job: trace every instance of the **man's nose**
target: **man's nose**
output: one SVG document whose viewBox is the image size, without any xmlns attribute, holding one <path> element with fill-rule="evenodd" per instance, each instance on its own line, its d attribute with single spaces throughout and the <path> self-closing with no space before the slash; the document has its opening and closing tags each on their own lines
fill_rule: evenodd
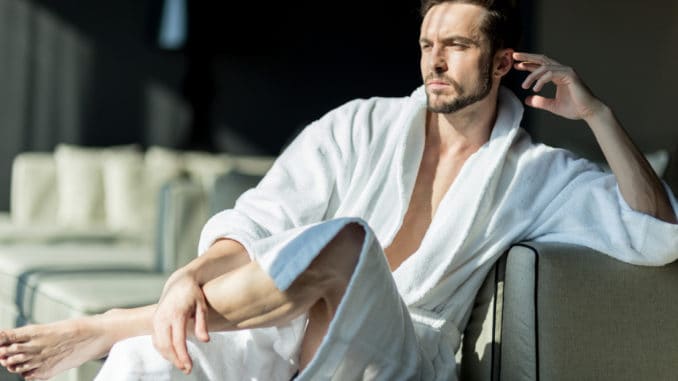
<svg viewBox="0 0 678 381">
<path fill-rule="evenodd" d="M 447 63 L 445 58 L 443 49 L 437 46 L 433 48 L 432 53 L 430 64 L 430 70 L 433 72 L 438 73 L 447 72 Z"/>
</svg>

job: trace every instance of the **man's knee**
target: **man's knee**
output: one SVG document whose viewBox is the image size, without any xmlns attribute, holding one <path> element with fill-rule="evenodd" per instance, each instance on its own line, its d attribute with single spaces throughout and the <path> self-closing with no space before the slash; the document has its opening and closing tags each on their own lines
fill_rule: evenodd
<svg viewBox="0 0 678 381">
<path fill-rule="evenodd" d="M 344 227 L 339 232 L 327 245 L 309 267 L 312 271 L 316 271 L 323 279 L 327 286 L 325 296 L 331 298 L 341 297 L 352 276 L 358 262 L 365 240 L 365 228 L 357 223 L 350 223 Z"/>
</svg>

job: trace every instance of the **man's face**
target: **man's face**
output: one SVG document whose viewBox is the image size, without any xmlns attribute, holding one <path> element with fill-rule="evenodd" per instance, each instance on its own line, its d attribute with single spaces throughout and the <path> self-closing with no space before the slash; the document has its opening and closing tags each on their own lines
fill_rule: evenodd
<svg viewBox="0 0 678 381">
<path fill-rule="evenodd" d="M 486 98 L 492 87 L 492 58 L 490 54 L 490 43 L 481 31 L 481 25 L 487 11 L 481 7 L 470 4 L 446 2 L 432 7 L 426 15 L 421 26 L 420 44 L 421 52 L 421 70 L 425 85 L 429 110 L 438 113 L 453 113 Z"/>
</svg>

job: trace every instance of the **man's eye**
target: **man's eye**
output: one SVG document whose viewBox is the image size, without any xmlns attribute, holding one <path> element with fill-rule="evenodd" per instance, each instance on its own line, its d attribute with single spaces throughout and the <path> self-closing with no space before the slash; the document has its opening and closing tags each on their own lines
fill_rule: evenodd
<svg viewBox="0 0 678 381">
<path fill-rule="evenodd" d="M 431 49 L 431 45 L 429 44 L 423 44 L 419 47 L 421 47 L 421 50 L 427 50 Z"/>
<path fill-rule="evenodd" d="M 455 49 L 459 50 L 463 50 L 468 48 L 468 45 L 463 44 L 459 43 L 453 43 L 452 46 Z"/>
</svg>

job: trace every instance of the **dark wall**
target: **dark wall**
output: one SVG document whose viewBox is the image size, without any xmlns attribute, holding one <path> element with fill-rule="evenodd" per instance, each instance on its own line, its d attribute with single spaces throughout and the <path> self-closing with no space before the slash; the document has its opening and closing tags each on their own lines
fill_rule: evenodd
<svg viewBox="0 0 678 381">
<path fill-rule="evenodd" d="M 151 83 L 160 83 L 181 95 L 185 69 L 185 57 L 181 54 L 164 52 L 157 47 L 153 30 L 159 16 L 158 2 L 125 0 L 126 1 L 36 0 L 35 3 L 51 11 L 66 23 L 71 24 L 91 42 L 94 55 L 89 93 L 84 114 L 84 124 L 78 144 L 98 146 L 133 143 L 147 143 L 145 125 L 147 117 L 145 107 L 146 87 Z"/>
<path fill-rule="evenodd" d="M 573 66 L 596 94 L 611 106 L 624 126 L 641 150 L 647 153 L 665 149 L 672 155 L 673 161 L 664 177 L 678 193 L 678 119 L 675 113 L 678 59 L 678 1 L 652 0 L 641 3 L 630 0 L 573 0 L 565 2 L 558 0 L 540 0 L 535 8 L 536 21 L 535 30 L 537 50 L 553 57 L 563 63 Z M 602 160 L 602 155 L 592 134 L 583 122 L 565 120 L 540 111 L 535 113 L 533 135 L 538 139 L 553 145 L 563 146 L 589 158 Z"/>
<path fill-rule="evenodd" d="M 8 122 L 5 117 L 0 128 L 0 210 L 8 210 L 12 158 L 18 153 L 31 150 L 50 151 L 60 142 L 97 146 L 134 143 L 150 144 L 147 130 L 149 89 L 163 88 L 164 94 L 177 94 L 179 100 L 184 87 L 185 59 L 184 55 L 161 52 L 155 45 L 150 29 L 158 15 L 152 8 L 157 2 L 149 0 L 144 1 L 19 0 L 3 3 L 1 18 L 4 26 L 20 28 L 21 33 L 4 32 L 2 37 L 3 49 L 12 46 L 19 51 L 3 51 L 2 69 L 4 77 L 13 76 L 7 96 L 19 99 L 20 108 L 11 112 L 22 117 Z M 58 99 L 42 102 L 41 111 L 37 111 L 34 103 L 22 104 L 23 100 L 62 96 L 61 87 L 66 78 L 77 77 L 84 82 L 84 96 L 77 99 Z M 62 49 L 64 36 L 72 33 L 76 36 L 77 48 L 86 50 L 86 73 L 69 73 L 59 81 L 49 77 L 65 75 L 57 63 L 79 61 L 84 50 Z M 59 105 L 64 103 L 73 104 L 78 111 L 72 126 L 62 126 L 52 122 L 59 119 Z M 47 20 L 54 29 L 54 35 L 50 36 L 37 31 Z M 28 9 L 27 18 L 13 18 L 17 9 Z M 33 122 L 37 119 L 43 120 L 38 129 Z M 65 87 L 80 86 L 80 83 L 69 83 Z M 27 36 L 28 40 L 26 50 L 22 38 Z M 43 80 L 50 83 L 43 87 L 39 82 Z M 38 66 L 43 66 L 40 73 L 36 74 Z M 43 56 L 35 57 L 36 50 Z M 16 87 L 22 90 L 12 94 Z"/>
<path fill-rule="evenodd" d="M 177 147 L 213 150 L 227 150 L 233 147 L 220 138 L 224 129 L 251 141 L 264 152 L 275 154 L 302 127 L 343 102 L 359 97 L 408 95 L 420 82 L 418 63 L 419 0 L 383 1 L 366 1 L 351 0 L 333 4 L 314 1 L 278 2 L 189 1 L 189 40 L 185 50 L 174 53 L 161 52 L 153 41 L 162 0 L 85 2 L 80 0 L 47 1 L 39 0 L 41 4 L 81 30 L 95 45 L 94 71 L 81 144 L 104 145 L 137 142 L 148 144 L 145 131 L 144 86 L 150 81 L 159 81 L 187 100 L 193 108 L 194 121 L 191 132 Z"/>
<path fill-rule="evenodd" d="M 297 130 L 342 103 L 358 97 L 407 95 L 420 84 L 418 60 L 419 1 L 364 1 L 353 0 L 336 3 L 300 1 L 293 4 L 282 2 L 223 2 L 198 5 L 194 4 L 193 11 L 207 16 L 201 18 L 204 23 L 198 30 L 198 51 L 212 51 L 212 84 L 206 80 L 207 92 L 214 92 L 210 113 L 217 149 L 221 148 L 218 136 L 225 129 L 257 142 L 266 153 L 277 153 Z"/>
</svg>

